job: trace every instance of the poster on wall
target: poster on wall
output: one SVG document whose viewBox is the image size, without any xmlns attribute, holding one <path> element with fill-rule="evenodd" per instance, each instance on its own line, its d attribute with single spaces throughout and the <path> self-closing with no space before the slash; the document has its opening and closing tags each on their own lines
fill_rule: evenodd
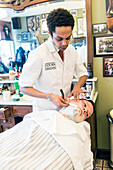
<svg viewBox="0 0 113 170">
<path fill-rule="evenodd" d="M 28 32 L 32 32 L 32 31 L 36 30 L 36 17 L 34 16 L 29 16 L 31 17 L 26 17 L 27 27 Z"/>
<path fill-rule="evenodd" d="M 70 12 L 73 16 L 77 16 L 77 10 L 71 10 Z"/>
<path fill-rule="evenodd" d="M 27 41 L 28 39 L 28 32 L 26 31 L 21 33 L 22 37 L 22 41 Z"/>
<path fill-rule="evenodd" d="M 46 19 L 42 19 L 41 22 L 41 26 L 42 34 L 48 34 L 48 29 L 46 21 Z"/>
<path fill-rule="evenodd" d="M 44 12 L 41 16 L 42 19 L 45 19 L 46 18 L 46 14 Z"/>
<path fill-rule="evenodd" d="M 40 26 L 40 16 L 36 16 L 36 27 L 39 28 Z"/>
<path fill-rule="evenodd" d="M 79 18 L 77 18 L 77 28 L 78 34 L 83 34 L 84 33 L 83 30 L 83 18 L 81 17 Z"/>
<path fill-rule="evenodd" d="M 83 16 L 86 16 L 86 9 L 84 9 L 82 10 Z"/>
<path fill-rule="evenodd" d="M 11 27 L 11 22 L 0 21 L 0 31 L 1 37 L 0 35 L 1 40 L 8 40 L 8 41 L 12 40 L 12 36 Z"/>
<path fill-rule="evenodd" d="M 21 34 L 17 34 L 16 37 L 16 41 L 21 41 Z"/>
</svg>

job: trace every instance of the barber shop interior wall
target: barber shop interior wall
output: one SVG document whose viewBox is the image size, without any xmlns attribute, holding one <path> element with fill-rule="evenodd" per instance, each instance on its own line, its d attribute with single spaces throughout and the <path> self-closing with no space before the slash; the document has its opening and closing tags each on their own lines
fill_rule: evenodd
<svg viewBox="0 0 113 170">
<path fill-rule="evenodd" d="M 12 26 L 13 38 L 15 46 L 15 52 L 20 45 L 20 43 L 27 43 L 28 41 L 32 43 L 31 44 L 35 43 L 35 47 L 47 40 L 49 37 L 48 31 L 46 29 L 45 19 L 47 14 L 41 12 L 41 13 L 36 15 L 24 17 L 19 17 L 19 20 L 21 24 L 20 30 L 18 26 L 18 22 L 15 22 L 15 18 L 12 18 Z M 75 12 L 74 17 L 75 21 L 75 25 L 73 31 L 73 37 L 80 37 L 84 35 L 85 37 L 86 33 L 86 20 L 85 10 L 82 8 L 79 9 L 71 10 L 71 12 Z M 83 18 L 83 33 L 78 33 L 77 29 L 78 20 L 79 22 L 81 21 L 76 19 L 80 18 L 79 19 Z M 17 28 L 14 28 L 14 25 L 17 26 Z M 22 39 L 25 38 L 27 39 Z"/>
<path fill-rule="evenodd" d="M 97 118 L 97 145 L 98 149 L 108 149 L 110 148 L 109 141 L 109 123 L 106 117 L 106 116 L 108 113 L 113 107 L 113 77 L 103 77 L 103 58 L 101 57 L 94 57 L 93 60 L 93 66 L 94 76 L 98 78 L 97 86 L 96 88 L 99 93 L 96 105 L 96 106 L 97 115 L 96 113 Z M 101 23 L 107 23 L 106 16 L 106 5 L 105 0 L 92 0 L 92 24 Z M 109 31 L 108 30 L 107 34 L 113 34 Z"/>
<path fill-rule="evenodd" d="M 17 50 L 20 45 L 20 43 L 31 43 L 32 46 L 34 42 L 36 46 L 37 44 L 37 39 L 35 37 L 33 32 L 31 33 L 32 32 L 28 32 L 28 30 L 26 22 L 26 17 L 20 17 L 21 23 L 21 28 L 19 29 L 13 29 L 13 25 L 12 23 L 12 28 L 13 38 L 15 47 L 15 51 L 16 53 L 16 48 Z M 40 32 L 41 38 L 43 39 L 47 39 L 49 37 L 48 34 L 41 34 L 41 30 Z"/>
<path fill-rule="evenodd" d="M 25 18 L 23 17 L 20 18 L 21 22 L 21 28 L 19 29 L 13 29 L 13 23 L 12 26 L 12 33 L 14 44 L 15 54 L 16 52 L 16 51 L 20 45 L 21 37 L 21 32 L 28 31 L 26 29 L 26 25 Z M 19 37 L 20 34 L 20 39 Z M 17 38 L 17 36 L 18 36 L 18 37 Z"/>
</svg>

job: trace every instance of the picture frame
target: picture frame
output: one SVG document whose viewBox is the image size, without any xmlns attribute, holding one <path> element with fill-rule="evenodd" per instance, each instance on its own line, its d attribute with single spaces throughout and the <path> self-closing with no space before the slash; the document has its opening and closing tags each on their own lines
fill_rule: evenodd
<svg viewBox="0 0 113 170">
<path fill-rule="evenodd" d="M 46 18 L 46 14 L 44 13 L 42 14 L 41 15 L 41 19 L 45 19 Z"/>
<path fill-rule="evenodd" d="M 35 38 L 34 32 L 30 32 L 30 38 L 31 40 Z"/>
<path fill-rule="evenodd" d="M 40 16 L 36 16 L 36 28 L 39 28 L 40 26 Z"/>
<path fill-rule="evenodd" d="M 105 56 L 107 57 L 103 57 L 103 77 L 113 77 L 113 56 Z"/>
<path fill-rule="evenodd" d="M 113 42 L 113 35 L 112 35 L 108 34 L 110 35 L 98 36 L 94 36 L 94 57 L 100 57 L 107 56 L 111 55 L 112 57 L 113 53 L 113 44 L 112 46 Z"/>
<path fill-rule="evenodd" d="M 46 19 L 41 19 L 41 33 L 44 34 L 48 34 L 48 29 L 46 21 Z"/>
<path fill-rule="evenodd" d="M 16 41 L 21 41 L 21 34 L 17 34 L 16 37 Z"/>
<path fill-rule="evenodd" d="M 28 16 L 30 17 L 26 17 L 27 29 L 28 32 L 34 31 L 36 28 L 36 17 L 34 16 Z"/>
<path fill-rule="evenodd" d="M 21 33 L 22 37 L 22 41 L 28 41 L 28 32 L 26 31 Z"/>
<path fill-rule="evenodd" d="M 107 33 L 107 23 L 103 23 L 99 24 L 94 24 L 92 25 L 93 33 L 94 34 L 103 34 Z"/>
<path fill-rule="evenodd" d="M 82 12 L 83 16 L 86 16 L 86 9 L 83 9 Z"/>
<path fill-rule="evenodd" d="M 77 18 L 77 31 L 78 35 L 83 34 L 84 34 L 83 29 L 83 17 L 79 17 L 81 18 Z"/>
<path fill-rule="evenodd" d="M 12 41 L 13 39 L 12 40 L 12 35 L 11 22 L 1 21 L 0 22 L 0 40 Z"/>
<path fill-rule="evenodd" d="M 71 10 L 70 12 L 73 16 L 77 16 L 77 10 Z"/>
</svg>

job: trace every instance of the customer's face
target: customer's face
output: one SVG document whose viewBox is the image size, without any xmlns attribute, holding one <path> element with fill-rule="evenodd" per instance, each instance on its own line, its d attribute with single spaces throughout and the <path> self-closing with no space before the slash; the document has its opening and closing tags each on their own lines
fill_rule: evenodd
<svg viewBox="0 0 113 170">
<path fill-rule="evenodd" d="M 72 29 L 71 26 L 64 26 L 60 27 L 56 27 L 55 32 L 53 32 L 53 38 L 52 36 L 54 44 L 56 45 L 59 50 L 63 51 L 68 47 L 72 33 Z"/>
<path fill-rule="evenodd" d="M 58 111 L 65 117 L 75 122 L 81 122 L 88 118 L 89 117 L 93 114 L 93 106 L 89 101 L 85 100 L 80 100 L 78 101 L 72 100 L 69 101 L 69 106 L 61 108 L 62 109 Z"/>
<path fill-rule="evenodd" d="M 76 105 L 77 105 L 77 107 L 80 111 L 80 115 L 78 116 L 84 115 L 84 120 L 89 117 L 90 117 L 93 112 L 93 105 L 87 100 L 81 100 L 77 101 L 73 100 L 70 100 L 70 103 L 72 103 Z"/>
</svg>

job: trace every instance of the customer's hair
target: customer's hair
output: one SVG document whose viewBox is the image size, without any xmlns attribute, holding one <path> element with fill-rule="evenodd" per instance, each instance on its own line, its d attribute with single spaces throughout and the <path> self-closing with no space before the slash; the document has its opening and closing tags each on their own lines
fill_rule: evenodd
<svg viewBox="0 0 113 170">
<path fill-rule="evenodd" d="M 71 13 L 65 9 L 61 8 L 57 8 L 59 9 L 56 9 L 50 12 L 47 17 L 47 24 L 49 31 L 51 35 L 52 36 L 53 36 L 53 32 L 55 32 L 55 28 L 57 27 L 66 26 L 71 26 L 71 27 L 73 31 L 74 23 L 74 19 Z"/>
<path fill-rule="evenodd" d="M 91 103 L 93 107 L 93 115 L 96 111 L 95 106 L 95 103 L 91 100 L 88 99 L 87 101 Z M 79 99 L 82 100 L 87 100 L 85 99 Z"/>
<path fill-rule="evenodd" d="M 86 100 L 89 101 L 93 106 L 93 113 L 97 112 L 96 111 L 95 107 L 95 103 L 91 100 Z"/>
</svg>

